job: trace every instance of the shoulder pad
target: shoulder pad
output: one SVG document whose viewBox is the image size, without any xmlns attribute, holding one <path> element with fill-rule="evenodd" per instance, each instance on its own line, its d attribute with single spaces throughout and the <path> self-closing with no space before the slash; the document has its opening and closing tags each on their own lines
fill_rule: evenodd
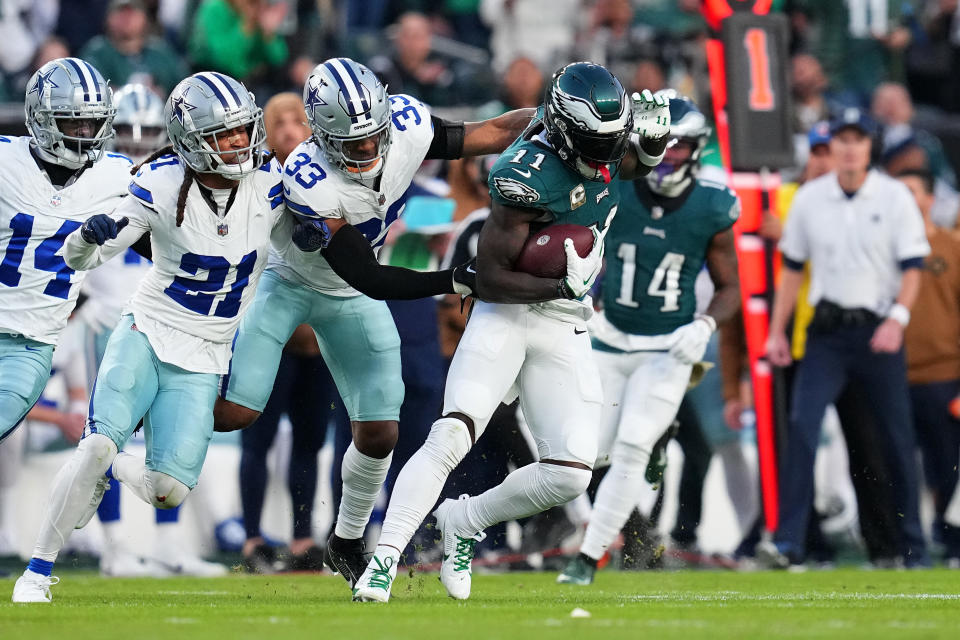
<svg viewBox="0 0 960 640">
<path fill-rule="evenodd" d="M 322 151 L 312 142 L 308 141 L 298 146 L 288 157 L 284 165 L 282 173 L 283 194 L 288 208 L 298 215 L 314 218 L 329 217 L 343 217 L 339 210 L 339 191 L 342 185 L 339 176 L 327 166 L 321 155 Z"/>
<path fill-rule="evenodd" d="M 708 210 L 712 218 L 716 220 L 719 230 L 724 230 L 739 218 L 741 210 L 741 205 L 739 197 L 731 188 L 724 184 L 708 180 L 698 179 L 698 184 L 703 188 L 709 206 Z"/>
<path fill-rule="evenodd" d="M 561 161 L 550 151 L 527 141 L 514 144 L 499 157 L 489 175 L 488 184 L 492 198 L 512 206 L 544 208 L 555 199 L 557 193 L 568 194 L 572 186 L 565 189 L 561 188 L 568 173 Z"/>
<path fill-rule="evenodd" d="M 174 203 L 183 180 L 184 171 L 178 156 L 174 154 L 167 154 L 140 168 L 129 184 L 128 191 L 146 206 L 156 209 L 157 203 L 161 202 L 172 196 Z"/>
</svg>

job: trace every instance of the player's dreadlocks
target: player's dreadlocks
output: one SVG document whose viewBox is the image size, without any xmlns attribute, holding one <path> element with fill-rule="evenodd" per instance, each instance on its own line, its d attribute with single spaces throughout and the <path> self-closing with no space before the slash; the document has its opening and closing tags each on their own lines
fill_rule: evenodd
<svg viewBox="0 0 960 640">
<path fill-rule="evenodd" d="M 179 190 L 176 211 L 176 227 L 181 227 L 184 217 L 184 212 L 188 193 L 191 186 L 196 177 L 196 173 L 190 166 L 185 166 L 184 177 Z M 131 169 L 131 175 L 135 175 L 143 166 L 152 162 L 163 156 L 168 155 L 174 152 L 172 145 L 168 145 L 156 151 L 141 162 Z M 275 156 L 275 152 L 271 151 L 262 159 L 261 166 L 268 164 Z"/>
</svg>

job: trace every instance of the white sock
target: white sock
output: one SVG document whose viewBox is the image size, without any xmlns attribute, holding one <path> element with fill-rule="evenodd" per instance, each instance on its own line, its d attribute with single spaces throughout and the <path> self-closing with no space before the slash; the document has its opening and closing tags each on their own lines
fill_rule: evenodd
<svg viewBox="0 0 960 640">
<path fill-rule="evenodd" d="M 466 426 L 462 421 L 454 418 L 442 418 L 434 422 L 425 444 L 407 461 L 397 478 L 382 528 L 377 551 L 379 555 L 381 546 L 387 546 L 394 549 L 398 557 L 437 501 L 449 474 L 460 462 L 472 446 L 470 436 Z"/>
<path fill-rule="evenodd" d="M 89 506 L 96 484 L 104 475 L 117 453 L 117 448 L 111 439 L 101 434 L 92 434 L 82 439 L 71 458 L 57 473 L 33 554 L 34 557 L 53 562 Z"/>
<path fill-rule="evenodd" d="M 344 455 L 342 463 L 342 495 L 334 533 L 341 539 L 355 539 L 362 538 L 377 498 L 383 486 L 392 458 L 392 453 L 386 457 L 381 459 L 370 457 L 358 451 L 352 442 Z"/>
<path fill-rule="evenodd" d="M 742 447 L 738 441 L 723 446 L 716 452 L 722 460 L 727 491 L 732 503 L 742 535 L 747 527 L 751 526 L 759 511 L 759 498 L 756 472 L 752 469 L 743 452 Z"/>
<path fill-rule="evenodd" d="M 589 557 L 597 560 L 601 558 L 620 532 L 640 497 L 638 489 L 643 487 L 643 491 L 649 493 L 651 489 L 644 476 L 650 453 L 636 447 L 615 443 L 611 466 L 598 489 L 588 527 L 580 551 Z M 650 515 L 648 510 L 644 515 Z"/>
<path fill-rule="evenodd" d="M 122 546 L 122 538 L 120 534 L 121 525 L 121 521 L 118 520 L 105 523 L 101 522 L 101 527 L 104 537 L 104 552 L 107 553 Z"/>
<path fill-rule="evenodd" d="M 589 484 L 592 474 L 589 470 L 567 466 L 546 463 L 534 463 L 516 470 L 507 476 L 501 484 L 477 496 L 458 502 L 451 521 L 459 534 L 472 535 L 498 523 L 530 516 L 558 505 L 565 504 L 583 493 Z"/>
<path fill-rule="evenodd" d="M 113 474 L 116 479 L 127 487 L 137 496 L 148 504 L 152 504 L 152 492 L 148 486 L 146 479 L 146 468 L 144 459 L 125 452 L 121 452 L 116 455 L 113 465 Z"/>
</svg>

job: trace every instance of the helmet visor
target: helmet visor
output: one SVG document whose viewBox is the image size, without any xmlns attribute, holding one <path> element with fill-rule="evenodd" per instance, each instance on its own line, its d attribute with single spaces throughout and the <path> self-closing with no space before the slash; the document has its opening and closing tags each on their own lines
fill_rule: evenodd
<svg viewBox="0 0 960 640">
<path fill-rule="evenodd" d="M 598 133 L 572 129 L 568 132 L 574 148 L 582 159 L 600 164 L 614 164 L 619 162 L 626 153 L 628 142 L 628 131 L 626 130 L 610 133 Z"/>
<path fill-rule="evenodd" d="M 61 134 L 64 147 L 82 155 L 88 151 L 100 148 L 106 140 L 112 136 L 112 131 L 105 131 L 108 118 L 104 117 L 76 117 L 71 114 L 70 116 L 54 115 L 57 128 Z"/>
</svg>

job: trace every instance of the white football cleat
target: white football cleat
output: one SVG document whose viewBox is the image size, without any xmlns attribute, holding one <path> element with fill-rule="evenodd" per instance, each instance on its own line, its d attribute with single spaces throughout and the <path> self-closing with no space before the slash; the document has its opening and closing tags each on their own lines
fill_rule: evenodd
<svg viewBox="0 0 960 640">
<path fill-rule="evenodd" d="M 171 574 L 199 577 L 220 577 L 228 574 L 229 570 L 225 565 L 218 563 L 207 561 L 197 556 L 189 554 L 183 554 L 168 558 L 156 558 L 155 561 L 168 570 Z"/>
<path fill-rule="evenodd" d="M 463 600 L 469 598 L 471 589 L 472 577 L 472 562 L 476 543 L 485 539 L 486 533 L 480 532 L 466 537 L 458 535 L 448 521 L 451 509 L 455 507 L 457 501 L 448 498 L 436 510 L 433 514 L 437 521 L 437 527 L 442 531 L 442 541 L 443 557 L 440 573 L 440 579 L 451 598 Z M 465 493 L 459 499 L 464 500 L 470 497 Z"/>
<path fill-rule="evenodd" d="M 391 556 L 379 557 L 374 555 L 358 581 L 353 591 L 353 600 L 359 602 L 374 602 L 387 603 L 390 597 L 391 588 L 397 572 L 397 559 Z"/>
<path fill-rule="evenodd" d="M 149 558 L 139 556 L 124 549 L 115 549 L 111 550 L 104 550 L 100 562 L 100 572 L 103 577 L 135 578 L 142 577 L 151 577 L 160 578 L 169 576 L 173 573 L 161 564 Z"/>
<path fill-rule="evenodd" d="M 50 587 L 59 582 L 59 577 L 42 575 L 27 569 L 15 584 L 12 597 L 12 602 L 17 603 L 49 603 L 52 599 Z"/>
<path fill-rule="evenodd" d="M 96 483 L 93 494 L 85 512 L 81 516 L 80 520 L 75 526 L 76 529 L 82 529 L 91 520 L 97 509 L 105 493 L 109 488 L 109 478 L 102 476 Z"/>
</svg>

